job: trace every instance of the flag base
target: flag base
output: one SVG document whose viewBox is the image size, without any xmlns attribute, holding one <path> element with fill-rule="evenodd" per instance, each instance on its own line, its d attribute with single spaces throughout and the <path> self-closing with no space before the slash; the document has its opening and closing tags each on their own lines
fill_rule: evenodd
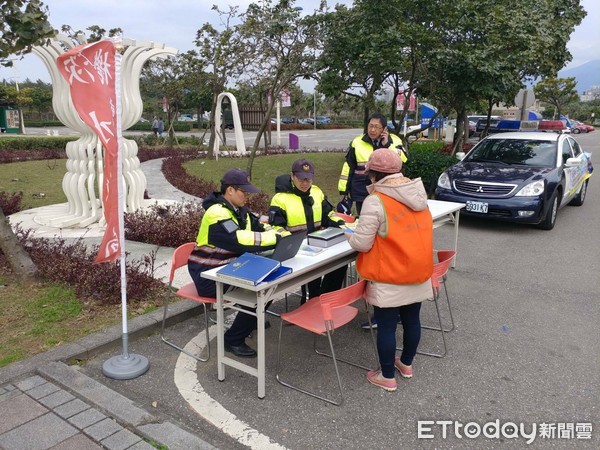
<svg viewBox="0 0 600 450">
<path fill-rule="evenodd" d="M 119 380 L 123 380 L 132 379 L 142 375 L 149 369 L 149 362 L 147 358 L 143 356 L 135 354 L 129 354 L 128 356 L 120 355 L 112 357 L 103 363 L 102 372 L 107 377 Z"/>
</svg>

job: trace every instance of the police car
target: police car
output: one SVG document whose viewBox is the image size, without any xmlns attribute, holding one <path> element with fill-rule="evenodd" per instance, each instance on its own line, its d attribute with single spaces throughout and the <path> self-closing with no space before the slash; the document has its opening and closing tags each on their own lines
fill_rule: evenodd
<svg viewBox="0 0 600 450">
<path fill-rule="evenodd" d="M 461 161 L 447 170 L 439 177 L 435 195 L 438 200 L 458 202 L 467 204 L 460 214 L 524 223 L 537 224 L 541 229 L 549 230 L 554 227 L 558 209 L 566 205 L 581 206 L 584 202 L 590 177 L 592 173 L 591 154 L 584 152 L 576 140 L 566 134 L 540 131 L 528 132 L 521 131 L 495 134 L 487 137 L 477 144 Z"/>
</svg>

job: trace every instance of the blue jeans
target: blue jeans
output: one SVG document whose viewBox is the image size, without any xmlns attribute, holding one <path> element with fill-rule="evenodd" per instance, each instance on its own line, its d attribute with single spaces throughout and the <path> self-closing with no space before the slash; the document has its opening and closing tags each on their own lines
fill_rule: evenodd
<svg viewBox="0 0 600 450">
<path fill-rule="evenodd" d="M 394 364 L 396 352 L 396 333 L 399 314 L 403 328 L 403 350 L 400 359 L 403 364 L 411 366 L 417 350 L 421 335 L 420 315 L 421 303 L 419 302 L 408 305 L 398 307 L 384 308 L 374 306 L 374 317 L 377 323 L 377 347 L 382 374 L 385 378 L 393 378 L 395 373 L 395 368 Z"/>
</svg>

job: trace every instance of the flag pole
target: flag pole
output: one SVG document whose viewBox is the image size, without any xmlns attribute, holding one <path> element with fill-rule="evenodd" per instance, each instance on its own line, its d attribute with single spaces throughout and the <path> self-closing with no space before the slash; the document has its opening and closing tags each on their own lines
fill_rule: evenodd
<svg viewBox="0 0 600 450">
<path fill-rule="evenodd" d="M 120 258 L 122 331 L 122 354 L 110 358 L 103 363 L 102 371 L 104 375 L 110 378 L 122 380 L 137 378 L 146 372 L 149 368 L 149 360 L 143 356 L 129 353 L 128 348 L 127 295 L 126 262 L 124 231 L 124 202 L 122 172 L 122 150 L 121 97 L 121 55 L 119 50 L 123 48 L 121 42 L 115 42 L 115 79 L 116 113 L 118 147 L 117 160 L 118 217 L 119 225 Z"/>
</svg>

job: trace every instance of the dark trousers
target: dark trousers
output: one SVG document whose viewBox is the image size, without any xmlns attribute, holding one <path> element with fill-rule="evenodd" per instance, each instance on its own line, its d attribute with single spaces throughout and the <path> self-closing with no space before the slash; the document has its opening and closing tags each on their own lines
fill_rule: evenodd
<svg viewBox="0 0 600 450">
<path fill-rule="evenodd" d="M 360 215 L 362 209 L 363 201 L 355 201 L 357 217 L 358 216 Z"/>
<path fill-rule="evenodd" d="M 421 335 L 420 313 L 421 303 L 419 302 L 408 305 L 398 307 L 382 308 L 374 306 L 374 317 L 377 323 L 377 347 L 382 374 L 385 378 L 394 378 L 395 370 L 394 364 L 396 352 L 396 335 L 398 319 L 398 314 L 400 316 L 403 328 L 403 350 L 400 359 L 403 364 L 411 366 L 417 350 Z"/>
<path fill-rule="evenodd" d="M 341 288 L 345 279 L 347 270 L 347 266 L 345 266 L 328 273 L 320 278 L 313 280 L 307 284 L 309 298 L 317 297 L 325 293 L 332 292 Z M 301 303 L 305 302 L 304 297 Z"/>
<path fill-rule="evenodd" d="M 238 346 L 244 343 L 246 338 L 257 328 L 257 317 L 251 315 L 238 312 L 231 327 L 225 333 L 224 340 L 229 345 Z M 193 280 L 199 295 L 209 297 L 216 297 L 216 284 L 214 281 L 205 279 L 200 276 L 202 272 L 212 268 L 191 262 L 188 265 L 188 270 Z M 255 312 L 256 309 L 245 307 L 241 307 L 245 310 Z M 229 285 L 223 285 L 224 293 L 229 287 Z"/>
</svg>

